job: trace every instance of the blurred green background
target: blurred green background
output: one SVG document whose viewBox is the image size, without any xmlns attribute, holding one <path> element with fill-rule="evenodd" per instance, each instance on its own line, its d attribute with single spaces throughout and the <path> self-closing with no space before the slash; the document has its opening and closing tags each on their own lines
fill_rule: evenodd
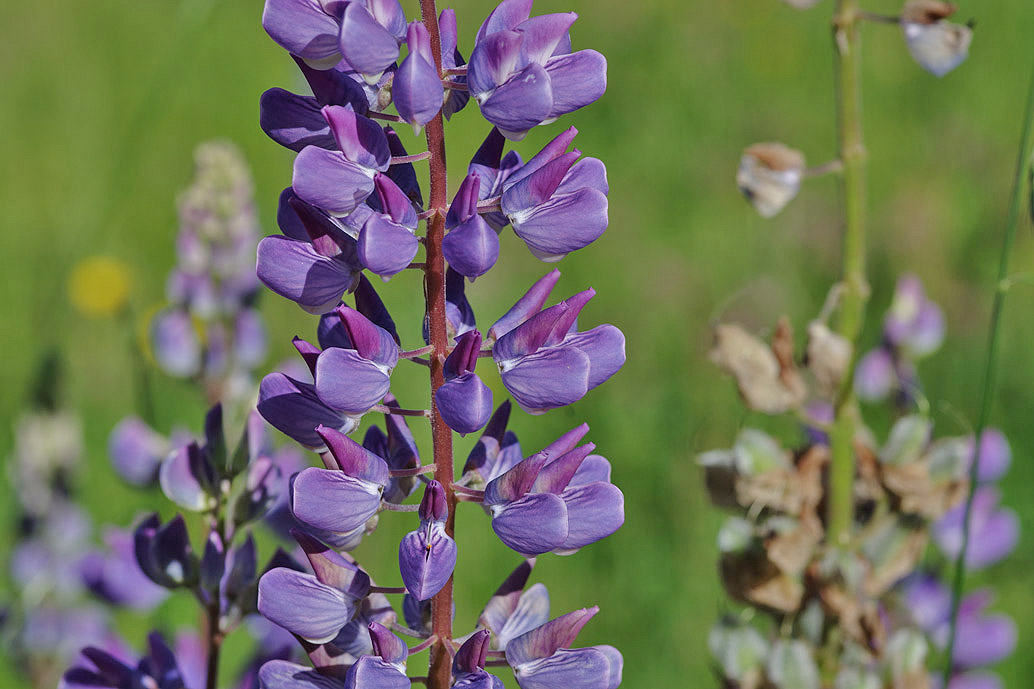
<svg viewBox="0 0 1034 689">
<path fill-rule="evenodd" d="M 705 645 L 708 628 L 725 605 L 717 583 L 715 534 L 723 515 L 708 506 L 694 454 L 728 444 L 745 418 L 731 383 L 707 362 L 711 320 L 720 312 L 760 330 L 785 312 L 801 328 L 818 311 L 838 272 L 838 196 L 832 177 L 809 181 L 796 201 L 774 220 L 762 221 L 740 197 L 732 180 L 743 146 L 778 139 L 803 150 L 815 165 L 835 151 L 829 0 L 799 12 L 775 0 L 647 0 L 640 2 L 569 0 L 537 3 L 537 13 L 574 9 L 581 17 L 573 32 L 575 47 L 596 47 L 609 59 L 609 91 L 598 103 L 564 120 L 579 127 L 578 148 L 605 161 L 610 175 L 610 228 L 600 241 L 563 261 L 556 299 L 592 285 L 599 293 L 581 318 L 585 325 L 613 321 L 628 335 L 628 363 L 619 376 L 572 407 L 535 418 L 516 412 L 512 424 L 529 453 L 584 419 L 626 496 L 627 524 L 616 535 L 569 558 L 541 557 L 532 579 L 549 585 L 555 614 L 596 603 L 603 609 L 578 639 L 580 644 L 613 643 L 625 653 L 625 687 L 712 686 Z M 298 87 L 294 63 L 262 32 L 260 0 L 40 1 L 0 5 L 0 187 L 3 200 L 0 239 L 0 450 L 6 456 L 38 362 L 47 349 L 58 347 L 66 362 L 63 401 L 82 414 L 89 452 L 79 489 L 98 522 L 126 524 L 145 508 L 171 512 L 161 499 L 124 488 L 108 466 L 105 445 L 110 428 L 135 405 L 125 321 L 86 318 L 69 306 L 68 273 L 83 257 L 102 253 L 125 261 L 133 271 L 132 306 L 139 315 L 163 299 L 164 277 L 174 263 L 175 196 L 191 179 L 195 144 L 218 136 L 238 143 L 252 167 L 264 231 L 273 233 L 277 194 L 290 180 L 292 154 L 267 139 L 258 127 L 258 95 L 269 86 Z M 963 1 L 959 17 L 978 19 L 970 59 L 942 80 L 914 65 L 895 26 L 865 25 L 865 124 L 870 154 L 872 303 L 865 341 L 875 343 L 894 282 L 902 272 L 915 271 L 948 314 L 948 341 L 921 369 L 941 434 L 962 434 L 957 416 L 976 419 L 988 311 L 1034 44 L 1034 6 L 1027 0 Z M 1019 286 L 1007 305 L 1000 385 L 992 419 L 1013 441 L 1014 461 L 1003 497 L 1021 516 L 1024 534 L 1016 555 L 970 582 L 995 584 L 999 603 L 1020 625 L 1019 651 L 1000 667 L 1009 687 L 1028 686 L 1034 671 L 1034 609 L 1034 462 L 1034 386 L 1032 293 Z M 460 546 L 457 624 L 470 624 L 487 596 L 519 560 L 492 537 L 486 518 L 473 507 L 458 514 Z M 499 266 L 467 291 L 483 324 L 492 322 L 545 269 L 507 230 Z M 204 401 L 189 385 L 155 374 L 159 431 L 183 424 L 199 431 Z M 291 335 L 312 336 L 316 319 L 269 293 L 261 301 L 272 338 L 271 365 L 291 354 Z M 420 296 L 416 277 L 404 276 L 380 290 L 410 343 L 419 339 Z M 447 128 L 454 181 L 488 128 L 471 105 Z M 390 584 L 395 542 L 385 535 L 368 539 L 357 554 L 376 577 Z M 464 54 L 490 3 L 456 1 Z M 169 628 L 193 620 L 193 603 L 183 594 L 161 608 L 159 620 Z M 1031 270 L 1034 246 L 1026 217 L 1012 264 L 1016 271 Z M 400 399 L 417 407 L 422 374 L 406 371 Z M 560 128 L 555 124 L 516 147 L 527 157 Z M 870 0 L 865 9 L 894 14 L 899 1 Z M 398 535 L 411 527 L 387 514 L 383 530 Z M 126 617 L 125 630 L 140 637 L 144 626 Z M 15 676 L 2 669 L 2 686 L 15 686 Z M 406 145 L 418 150 L 421 142 L 402 132 Z M 8 517 L 14 508 L 9 496 L 0 502 Z M 457 445 L 461 458 L 472 440 Z"/>
</svg>

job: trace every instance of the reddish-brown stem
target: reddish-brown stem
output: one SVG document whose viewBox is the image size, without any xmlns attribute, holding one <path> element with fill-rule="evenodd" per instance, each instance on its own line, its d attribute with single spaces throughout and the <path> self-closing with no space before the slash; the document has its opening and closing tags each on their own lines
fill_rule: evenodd
<svg viewBox="0 0 1034 689">
<path fill-rule="evenodd" d="M 425 298 L 431 344 L 434 349 L 430 357 L 431 403 L 432 411 L 431 419 L 435 478 L 445 489 L 448 507 L 446 532 L 451 538 L 454 533 L 456 498 L 451 486 L 454 479 L 452 432 L 441 417 L 434 402 L 434 394 L 444 383 L 444 364 L 448 347 L 445 304 L 445 264 L 442 248 L 444 233 L 444 213 L 437 213 L 427 219 L 425 282 Z M 452 635 L 453 582 L 452 577 L 432 599 L 432 632 L 440 641 L 430 649 L 430 663 L 427 685 L 429 689 L 448 689 L 451 683 L 451 655 L 449 645 Z M 429 208 L 447 208 L 447 178 L 443 118 L 440 111 L 425 127 L 430 173 Z M 435 0 L 420 0 L 422 19 L 428 32 L 436 69 L 441 73 L 441 41 Z"/>
</svg>

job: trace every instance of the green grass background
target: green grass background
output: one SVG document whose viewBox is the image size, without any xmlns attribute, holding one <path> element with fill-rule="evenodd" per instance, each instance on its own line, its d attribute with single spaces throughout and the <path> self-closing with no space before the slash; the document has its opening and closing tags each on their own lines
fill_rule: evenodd
<svg viewBox="0 0 1034 689">
<path fill-rule="evenodd" d="M 745 418 L 731 385 L 705 360 L 716 310 L 761 329 L 786 312 L 800 327 L 816 314 L 838 272 L 838 191 L 832 178 L 810 181 L 792 206 L 774 220 L 762 221 L 739 196 L 732 179 L 743 146 L 774 138 L 803 149 L 813 164 L 830 158 L 835 148 L 829 20 L 831 0 L 803 13 L 774 0 L 650 0 L 538 2 L 537 12 L 576 10 L 575 47 L 596 47 L 609 59 L 609 91 L 598 103 L 564 120 L 579 127 L 578 148 L 607 162 L 610 179 L 610 227 L 600 242 L 563 260 L 557 299 L 592 285 L 598 290 L 581 323 L 615 322 L 627 334 L 629 362 L 617 377 L 576 405 L 535 418 L 516 412 L 512 425 L 530 452 L 584 419 L 626 496 L 627 524 L 616 535 L 569 558 L 541 557 L 533 578 L 550 586 L 555 614 L 597 603 L 602 609 L 579 643 L 614 643 L 625 653 L 625 687 L 711 686 L 705 635 L 724 604 L 715 575 L 715 533 L 723 516 L 707 505 L 695 452 L 729 444 Z M 68 271 L 84 256 L 103 253 L 124 260 L 133 268 L 132 306 L 140 313 L 163 298 L 164 276 L 173 264 L 174 197 L 191 180 L 193 146 L 214 136 L 235 140 L 252 166 L 264 231 L 272 234 L 277 193 L 290 182 L 291 154 L 265 138 L 258 126 L 258 96 L 265 88 L 298 86 L 295 66 L 261 30 L 259 0 L 41 1 L 0 5 L 0 196 L 0 333 L 0 447 L 6 455 L 40 355 L 56 346 L 66 360 L 64 402 L 82 413 L 89 451 L 80 491 L 98 522 L 127 523 L 144 508 L 171 512 L 159 497 L 124 489 L 106 463 L 105 442 L 111 426 L 134 407 L 125 324 L 80 316 L 67 302 Z M 971 58 L 943 80 L 930 76 L 913 64 L 895 27 L 865 26 L 864 118 L 870 154 L 872 305 L 864 339 L 873 344 L 895 280 L 904 271 L 916 271 L 948 315 L 948 340 L 940 353 L 921 366 L 941 433 L 963 433 L 955 417 L 976 418 L 988 311 L 1033 47 L 1034 7 L 1028 0 L 963 1 L 960 17 L 978 19 Z M 1003 494 L 1022 519 L 1024 535 L 1016 555 L 970 582 L 995 584 L 999 606 L 1018 620 L 1021 649 L 1000 668 L 1010 687 L 1028 687 L 1034 672 L 1034 581 L 1034 467 L 1032 295 L 1024 286 L 1009 296 L 994 421 L 1012 440 L 1015 459 Z M 487 519 L 473 507 L 459 514 L 458 626 L 470 624 L 489 593 L 518 560 L 492 536 Z M 488 324 L 545 270 L 507 230 L 498 267 L 469 290 L 479 316 Z M 200 426 L 203 401 L 189 386 L 157 375 L 158 427 Z M 271 293 L 262 304 L 272 334 L 273 362 L 289 355 L 291 335 L 312 336 L 315 320 Z M 416 278 L 404 275 L 381 290 L 409 343 L 419 339 L 419 289 Z M 461 171 L 488 128 L 470 106 L 448 127 L 452 170 Z M 380 533 L 357 552 L 378 579 L 390 583 L 395 542 Z M 489 3 L 455 2 L 465 55 Z M 193 620 L 192 600 L 181 595 L 160 609 L 159 623 L 172 627 Z M 1012 265 L 1018 271 L 1031 270 L 1033 242 L 1025 219 Z M 406 371 L 399 397 L 418 405 L 421 373 Z M 561 128 L 555 124 L 517 146 L 526 156 Z M 411 527 L 403 517 L 384 516 L 383 531 L 397 536 Z M 899 2 L 871 0 L 865 9 L 894 14 Z M 125 618 L 125 631 L 140 637 L 145 624 Z M 8 493 L 0 503 L 8 516 L 14 504 Z M 419 151 L 419 141 L 403 131 L 403 141 Z M 0 686 L 18 686 L 6 670 Z"/>
</svg>

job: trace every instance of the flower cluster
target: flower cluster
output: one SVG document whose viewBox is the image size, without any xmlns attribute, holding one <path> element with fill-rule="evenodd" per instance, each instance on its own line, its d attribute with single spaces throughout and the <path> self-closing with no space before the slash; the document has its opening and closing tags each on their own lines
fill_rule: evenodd
<svg viewBox="0 0 1034 689">
<path fill-rule="evenodd" d="M 151 349 L 161 368 L 171 376 L 202 379 L 211 399 L 241 399 L 250 394 L 251 370 L 264 360 L 266 352 L 265 327 L 254 305 L 259 284 L 254 274 L 252 259 L 259 234 L 249 170 L 236 147 L 229 142 L 215 141 L 200 145 L 195 152 L 196 172 L 194 183 L 182 193 L 178 202 L 180 226 L 176 244 L 178 263 L 169 276 L 166 287 L 169 305 L 156 314 L 150 324 Z"/>
<path fill-rule="evenodd" d="M 501 259 L 499 233 L 509 225 L 536 258 L 551 263 L 594 242 L 608 226 L 608 187 L 604 163 L 571 147 L 578 131 L 564 130 L 526 161 L 506 143 L 598 99 L 606 88 L 606 62 L 598 52 L 572 49 L 573 12 L 531 16 L 531 0 L 505 0 L 484 19 L 467 54 L 453 10 L 409 22 L 397 0 L 308 3 L 267 0 L 262 20 L 267 33 L 292 56 L 311 90 L 310 96 L 272 88 L 261 97 L 261 127 L 274 141 L 296 152 L 290 186 L 281 193 L 277 217 L 280 233 L 258 243 L 256 271 L 262 284 L 320 318 L 313 340 L 293 339 L 305 368 L 268 374 L 261 382 L 257 409 L 269 423 L 322 458 L 322 467 L 309 467 L 292 477 L 288 496 L 295 537 L 310 566 L 273 568 L 259 581 L 257 606 L 264 616 L 297 636 L 316 670 L 280 661 L 264 665 L 260 680 L 268 689 L 326 686 L 326 676 L 340 677 L 346 687 L 408 687 L 409 654 L 431 648 L 427 686 L 502 686 L 485 668 L 505 659 L 523 688 L 618 686 L 622 656 L 611 647 L 571 649 L 575 636 L 596 609 L 583 610 L 552 620 L 537 594 L 520 603 L 531 564 L 522 565 L 490 604 L 470 635 L 452 633 L 452 579 L 460 549 L 452 530 L 459 502 L 480 503 L 501 541 L 522 556 L 573 552 L 613 533 L 623 523 L 623 495 L 610 481 L 610 463 L 581 441 L 589 429 L 583 423 L 539 452 L 525 458 L 509 425 L 511 403 L 497 404 L 480 360 L 494 361 L 503 387 L 523 410 L 535 415 L 576 402 L 616 373 L 625 361 L 623 333 L 610 324 L 580 330 L 578 319 L 595 293 L 591 288 L 548 306 L 561 272 L 550 270 L 489 326 L 480 325 L 465 295 L 469 282 L 484 278 Z M 413 527 L 398 546 L 399 586 L 381 586 L 347 553 L 375 531 L 383 512 L 416 512 Z M 491 126 L 450 201 L 446 193 L 443 120 L 459 113 L 472 97 Z M 423 343 L 409 347 L 373 283 L 408 270 L 425 273 Z M 429 409 L 403 407 L 391 392 L 405 361 L 430 368 Z M 434 442 L 431 463 L 424 463 L 407 423 L 409 418 L 430 420 Z M 452 434 L 482 433 L 457 481 L 451 447 Z M 401 123 L 427 132 L 428 151 L 410 154 L 395 127 Z M 415 167 L 428 160 L 431 189 L 420 189 Z M 386 597 L 401 593 L 404 627 Z M 367 423 L 369 412 L 384 416 L 384 426 Z M 411 649 L 395 632 L 419 639 Z M 366 426 L 361 442 L 349 436 Z"/>
</svg>

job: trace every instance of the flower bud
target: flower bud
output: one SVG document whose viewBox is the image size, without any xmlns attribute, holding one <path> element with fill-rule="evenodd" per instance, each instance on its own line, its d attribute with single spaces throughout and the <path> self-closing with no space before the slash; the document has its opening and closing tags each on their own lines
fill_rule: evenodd
<svg viewBox="0 0 1034 689">
<path fill-rule="evenodd" d="M 939 77 L 943 76 L 956 67 L 967 57 L 972 37 L 972 30 L 969 26 L 951 23 L 945 20 L 958 9 L 953 3 L 936 0 L 909 0 L 901 12 L 901 24 L 908 49 L 917 63 L 927 71 Z"/>
<path fill-rule="evenodd" d="M 757 143 L 747 148 L 742 156 L 736 178 L 738 187 L 763 218 L 772 217 L 782 210 L 798 193 L 805 168 L 805 159 L 803 153 L 779 143 Z"/>
</svg>

